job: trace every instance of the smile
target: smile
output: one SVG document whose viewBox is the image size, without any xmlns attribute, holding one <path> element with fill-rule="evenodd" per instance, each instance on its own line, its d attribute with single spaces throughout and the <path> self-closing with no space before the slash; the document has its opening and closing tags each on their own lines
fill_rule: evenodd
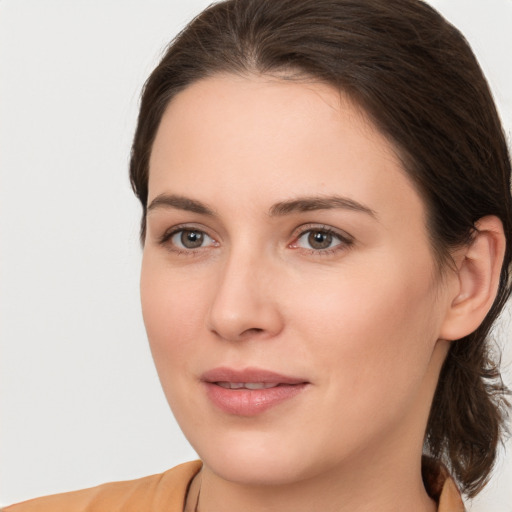
<svg viewBox="0 0 512 512">
<path fill-rule="evenodd" d="M 215 384 L 222 387 L 226 389 L 248 389 L 252 390 L 263 389 L 267 389 L 275 387 L 280 384 L 275 383 L 271 383 L 249 382 L 245 383 L 241 382 L 240 383 L 230 382 L 216 382 Z"/>
<path fill-rule="evenodd" d="M 253 368 L 238 370 L 223 367 L 211 370 L 202 375 L 201 379 L 204 384 L 208 398 L 216 408 L 227 414 L 239 416 L 254 416 L 262 413 L 297 396 L 308 387 L 309 382 L 301 378 L 292 377 L 265 370 Z"/>
</svg>

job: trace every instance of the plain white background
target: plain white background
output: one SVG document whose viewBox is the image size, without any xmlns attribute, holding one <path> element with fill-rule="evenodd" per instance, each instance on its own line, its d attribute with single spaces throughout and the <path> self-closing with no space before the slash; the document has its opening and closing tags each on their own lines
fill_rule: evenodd
<svg viewBox="0 0 512 512">
<path fill-rule="evenodd" d="M 128 155 L 136 117 L 140 88 L 168 41 L 210 1 L 200 0 L 73 0 L 0 0 L 0 352 L 1 443 L 0 448 L 0 505 L 40 495 L 82 488 L 108 481 L 133 478 L 155 473 L 196 457 L 176 425 L 163 397 L 148 349 L 139 306 L 138 277 L 141 252 L 138 243 L 139 205 L 132 195 L 127 178 Z M 494 92 L 510 141 L 512 129 L 512 0 L 435 0 L 430 1 L 465 33 L 479 59 Z M 485 492 L 471 506 L 471 512 L 512 512 L 512 446 L 509 442 L 509 453 L 500 459 L 497 474 Z M 512 364 L 510 325 L 503 323 L 504 363 Z"/>
</svg>

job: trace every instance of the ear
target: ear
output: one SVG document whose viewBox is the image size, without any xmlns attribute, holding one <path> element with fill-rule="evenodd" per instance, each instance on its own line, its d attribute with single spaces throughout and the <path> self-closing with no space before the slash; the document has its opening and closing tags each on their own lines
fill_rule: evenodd
<svg viewBox="0 0 512 512">
<path fill-rule="evenodd" d="M 453 276 L 454 280 L 453 291 L 450 298 L 451 302 L 441 328 L 439 338 L 447 340 L 457 340 L 475 331 L 482 322 L 493 304 L 497 293 L 506 244 L 502 221 L 494 216 L 487 216 L 480 219 L 475 225 L 475 233 L 471 244 L 463 249 L 456 257 L 457 273 Z"/>
</svg>

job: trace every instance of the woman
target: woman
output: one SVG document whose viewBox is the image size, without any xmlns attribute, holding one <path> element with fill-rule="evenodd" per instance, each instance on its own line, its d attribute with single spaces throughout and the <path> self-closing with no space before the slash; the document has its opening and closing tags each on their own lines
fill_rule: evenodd
<svg viewBox="0 0 512 512">
<path fill-rule="evenodd" d="M 461 35 L 427 6 L 414 0 L 375 1 L 249 0 L 223 2 L 205 11 L 173 43 L 145 86 L 132 153 L 130 180 L 143 206 L 142 235 L 144 250 L 141 287 L 144 318 L 153 355 L 166 396 L 184 432 L 202 459 L 158 476 L 29 502 L 6 510 L 317 510 L 463 510 L 454 480 L 468 496 L 474 496 L 486 483 L 504 426 L 505 389 L 488 353 L 487 334 L 510 293 L 512 221 L 509 156 L 497 114 L 481 71 Z"/>
</svg>

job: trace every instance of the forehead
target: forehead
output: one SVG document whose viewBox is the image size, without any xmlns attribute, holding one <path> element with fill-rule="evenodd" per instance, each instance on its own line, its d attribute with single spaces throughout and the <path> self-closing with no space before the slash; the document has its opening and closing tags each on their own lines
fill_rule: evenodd
<svg viewBox="0 0 512 512">
<path fill-rule="evenodd" d="M 171 192 L 186 195 L 193 191 L 197 199 L 210 202 L 213 197 L 223 201 L 222 190 L 233 201 L 249 204 L 280 201 L 298 195 L 322 195 L 336 193 L 360 201 L 373 203 L 373 210 L 394 204 L 416 215 L 423 215 L 422 203 L 404 170 L 394 147 L 373 125 L 362 110 L 345 95 L 331 86 L 322 83 L 286 80 L 263 76 L 242 77 L 229 75 L 218 75 L 194 83 L 175 97 L 165 111 L 154 143 L 150 161 L 149 200 L 162 193 Z"/>
</svg>

